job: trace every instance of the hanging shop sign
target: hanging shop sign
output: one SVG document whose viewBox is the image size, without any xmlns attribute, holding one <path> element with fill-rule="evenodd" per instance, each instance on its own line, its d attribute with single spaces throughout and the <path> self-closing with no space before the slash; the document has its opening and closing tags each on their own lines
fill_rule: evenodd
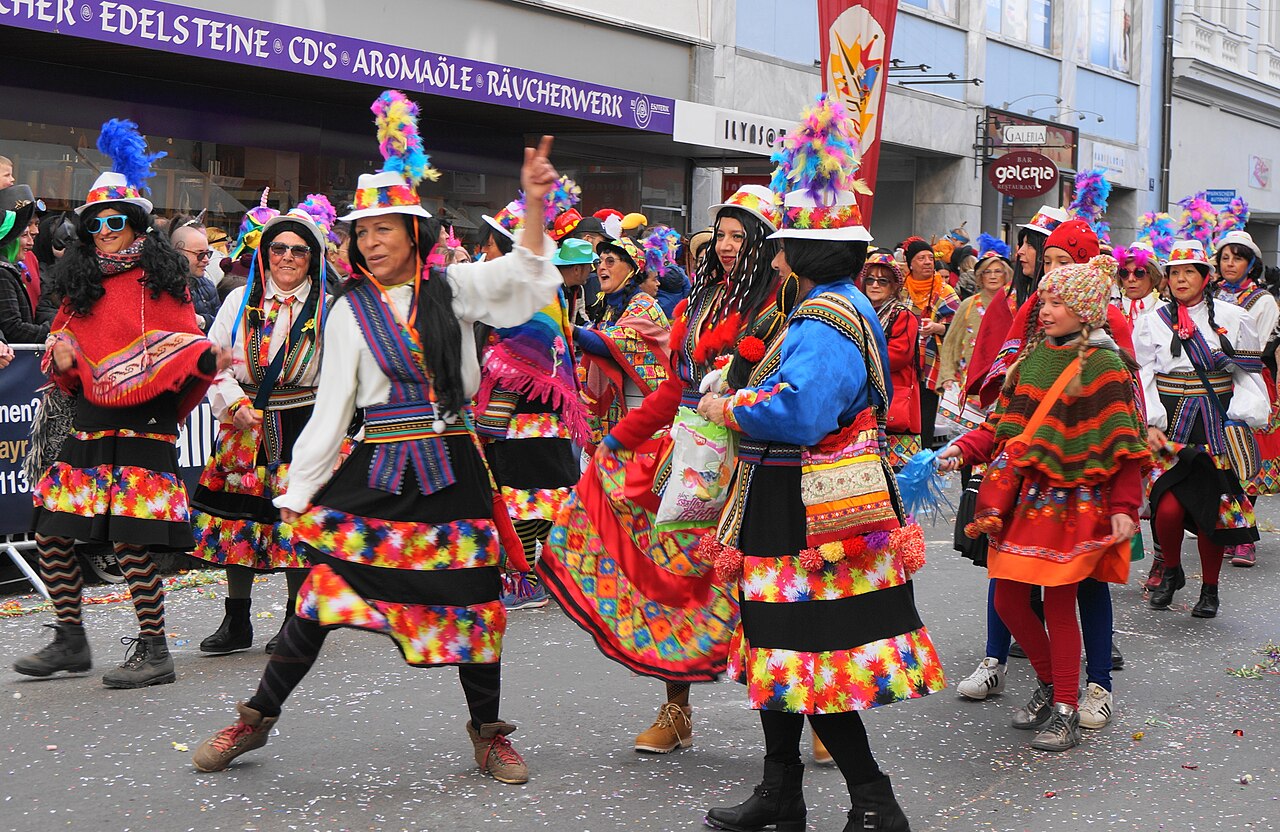
<svg viewBox="0 0 1280 832">
<path fill-rule="evenodd" d="M 151 0 L 0 0 L 0 24 L 246 65 L 395 88 L 465 100 L 514 107 L 664 134 L 672 133 L 675 103 L 672 99 L 481 61 L 370 41 Z"/>
<path fill-rule="evenodd" d="M 1007 124 L 1002 127 L 1002 137 L 1005 145 L 1010 147 L 1023 146 L 1032 146 L 1037 147 L 1045 145 L 1047 141 L 1047 127 L 1043 125 L 1033 125 Z"/>
<path fill-rule="evenodd" d="M 1029 198 L 1047 193 L 1057 185 L 1059 178 L 1058 166 L 1045 155 L 1030 150 L 1013 150 L 993 161 L 988 168 L 988 178 L 993 187 L 1000 193 L 1017 198 Z"/>
</svg>

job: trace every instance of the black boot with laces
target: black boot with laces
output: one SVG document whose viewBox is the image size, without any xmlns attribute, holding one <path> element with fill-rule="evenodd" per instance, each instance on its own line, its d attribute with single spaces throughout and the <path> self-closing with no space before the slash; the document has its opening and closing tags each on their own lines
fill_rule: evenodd
<svg viewBox="0 0 1280 832">
<path fill-rule="evenodd" d="M 54 638 L 52 642 L 33 654 L 18 659 L 14 664 L 14 670 L 20 674 L 36 677 L 47 677 L 58 671 L 75 672 L 85 672 L 91 669 L 91 653 L 83 625 L 75 625 L 63 623 L 43 625 L 54 630 Z"/>
</svg>

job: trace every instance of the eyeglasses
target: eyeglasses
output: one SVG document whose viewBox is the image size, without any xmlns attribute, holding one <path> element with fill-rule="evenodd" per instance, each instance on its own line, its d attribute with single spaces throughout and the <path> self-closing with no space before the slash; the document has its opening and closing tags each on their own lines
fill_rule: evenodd
<svg viewBox="0 0 1280 832">
<path fill-rule="evenodd" d="M 179 250 L 183 251 L 187 254 L 191 255 L 197 262 L 205 262 L 211 259 L 214 253 L 213 249 L 207 249 L 199 251 L 185 250 L 187 249 L 180 248 Z"/>
<path fill-rule="evenodd" d="M 890 278 L 869 276 L 863 279 L 864 285 L 881 285 L 888 286 L 893 285 L 895 281 Z"/>
<path fill-rule="evenodd" d="M 1132 270 L 1122 268 L 1117 270 L 1117 278 L 1122 281 L 1132 277 L 1135 279 L 1143 279 L 1147 276 L 1147 271 L 1143 266 Z"/>
<path fill-rule="evenodd" d="M 292 254 L 295 259 L 302 259 L 310 255 L 311 251 L 309 247 L 304 245 L 298 245 L 290 246 L 279 242 L 270 244 L 269 249 L 271 255 L 278 258 L 283 258 L 287 253 Z"/>
<path fill-rule="evenodd" d="M 122 232 L 128 223 L 128 218 L 122 214 L 117 214 L 104 217 L 98 216 L 87 221 L 85 225 L 87 231 L 92 235 L 96 235 L 103 232 L 104 228 L 112 232 Z"/>
</svg>

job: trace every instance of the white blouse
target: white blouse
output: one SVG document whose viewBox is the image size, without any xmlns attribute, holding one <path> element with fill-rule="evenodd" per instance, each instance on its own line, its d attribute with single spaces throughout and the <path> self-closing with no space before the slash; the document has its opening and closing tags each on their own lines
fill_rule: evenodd
<svg viewBox="0 0 1280 832">
<path fill-rule="evenodd" d="M 1261 342 L 1265 345 L 1271 338 L 1280 319 L 1280 306 L 1275 297 L 1268 292 L 1264 292 L 1247 311 L 1251 317 L 1256 332 Z M 1229 292 L 1222 291 L 1218 294 L 1217 299 L 1234 305 L 1237 297 Z"/>
<path fill-rule="evenodd" d="M 316 492 L 329 480 L 354 409 L 388 402 L 391 384 L 378 365 L 357 324 L 348 298 L 343 296 L 333 306 L 325 326 L 324 347 L 314 412 L 294 447 L 287 493 L 275 498 L 276 507 L 301 512 L 308 508 Z M 547 256 L 536 256 L 518 244 L 509 255 L 492 261 L 450 265 L 446 274 L 453 292 L 453 311 L 461 323 L 463 392 L 469 399 L 475 396 L 481 381 L 473 324 L 482 321 L 498 328 L 512 327 L 528 321 L 535 312 L 552 301 L 563 280 Z M 401 315 L 407 316 L 412 299 L 412 286 L 406 284 L 388 289 L 387 295 Z M 549 240 L 546 250 L 555 250 Z"/>
<path fill-rule="evenodd" d="M 233 365 L 217 375 L 207 394 L 215 418 L 223 422 L 230 421 L 227 411 L 231 405 L 247 395 L 240 384 L 253 382 L 246 361 L 245 345 L 247 341 L 245 326 L 241 325 L 233 348 L 232 337 L 246 288 L 241 286 L 229 293 L 208 333 L 208 337 L 218 346 L 233 351 Z M 308 279 L 290 292 L 283 292 L 268 276 L 264 293 L 263 306 L 268 313 L 272 305 L 292 296 L 294 315 L 299 314 L 310 292 L 312 282 Z M 273 360 L 288 339 L 283 336 L 292 324 L 283 308 L 279 314 L 286 317 L 282 322 L 278 318 L 276 331 L 283 337 L 271 337 L 268 360 Z M 314 386 L 320 362 L 318 357 L 311 361 L 298 386 Z"/>
<path fill-rule="evenodd" d="M 1173 332 L 1160 315 L 1144 314 L 1136 319 L 1133 337 L 1135 350 L 1140 366 L 1140 376 L 1144 393 L 1148 425 L 1163 430 L 1167 429 L 1167 414 L 1158 393 L 1155 375 L 1159 373 L 1193 373 L 1194 369 L 1185 348 L 1175 358 L 1170 350 Z M 1255 429 L 1265 426 L 1269 418 L 1270 406 L 1266 388 L 1261 374 L 1245 372 L 1237 368 L 1232 370 L 1233 392 L 1227 411 L 1228 418 L 1241 421 Z M 1251 317 L 1239 307 L 1215 300 L 1214 315 L 1217 325 L 1225 329 L 1231 344 L 1237 350 L 1258 353 L 1262 347 Z M 1207 306 L 1203 301 L 1187 311 L 1211 348 L 1220 348 L 1221 342 L 1218 335 L 1209 324 Z"/>
</svg>

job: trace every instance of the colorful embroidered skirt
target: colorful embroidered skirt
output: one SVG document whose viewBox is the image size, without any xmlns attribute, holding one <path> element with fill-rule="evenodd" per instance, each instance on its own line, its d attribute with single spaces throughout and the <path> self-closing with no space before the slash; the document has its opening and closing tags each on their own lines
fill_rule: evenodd
<svg viewBox="0 0 1280 832">
<path fill-rule="evenodd" d="M 1172 443 L 1156 455 L 1157 464 L 1162 465 L 1163 472 L 1151 488 L 1149 497 L 1152 517 L 1165 493 L 1172 494 L 1184 508 L 1186 530 L 1198 535 L 1207 535 L 1216 544 L 1232 546 L 1255 542 L 1260 539 L 1252 506 L 1244 494 L 1240 481 L 1225 458 L 1216 458 L 1202 446 Z"/>
<path fill-rule="evenodd" d="M 603 654 L 637 673 L 676 683 L 712 681 L 725 671 L 729 639 L 738 621 L 737 603 L 717 577 L 711 563 L 700 560 L 697 545 L 701 531 L 658 533 L 652 529 L 658 501 L 652 490 L 659 441 L 650 439 L 636 454 L 621 452 L 603 468 L 592 461 L 558 518 L 537 568 L 549 590 L 571 618 L 592 636 Z"/>
<path fill-rule="evenodd" d="M 891 467 L 895 471 L 899 471 L 914 455 L 923 449 L 920 434 L 905 434 L 887 433 L 888 445 L 888 459 Z"/>
<path fill-rule="evenodd" d="M 539 520 L 554 521 L 580 475 L 569 432 L 551 406 L 521 398 L 509 421 L 505 438 L 486 443 L 486 457 L 499 485 L 512 520 Z"/>
<path fill-rule="evenodd" d="M 309 567 L 303 549 L 292 539 L 292 528 L 282 522 L 271 500 L 287 490 L 287 473 L 294 443 L 310 416 L 311 406 L 271 412 L 280 426 L 281 459 L 271 460 L 266 452 L 261 429 L 241 431 L 228 424 L 221 425 L 215 451 L 206 465 L 191 499 L 193 524 L 196 532 L 197 544 L 193 556 L 217 565 L 241 566 L 258 571 Z"/>
<path fill-rule="evenodd" d="M 1111 525 L 1107 487 L 1103 485 L 1062 488 L 1048 487 L 1035 478 L 1025 478 L 1010 517 L 1005 517 L 1002 531 L 989 534 L 987 564 L 989 577 L 1043 586 L 1068 585 L 1090 578 L 1103 582 L 1124 584 L 1128 580 L 1131 546 L 1130 542 L 1114 543 L 1111 539 Z"/>
<path fill-rule="evenodd" d="M 99 408 L 78 396 L 75 430 L 64 442 L 55 462 L 47 469 L 32 491 L 35 511 L 34 529 L 38 534 L 99 543 L 129 543 L 157 550 L 186 551 L 193 547 L 187 492 L 179 474 L 177 448 L 177 396 L 169 394 L 133 408 Z"/>
<path fill-rule="evenodd" d="M 752 469 L 738 544 L 744 554 L 741 582 L 741 623 L 733 637 L 729 655 L 729 674 L 746 685 L 752 709 L 814 714 L 859 711 L 944 690 L 946 685 L 941 662 L 915 607 L 913 589 L 900 554 L 890 547 L 855 564 L 847 558 L 813 569 L 805 568 L 798 553 L 806 547 L 805 508 L 800 496 L 800 467 L 756 465 Z"/>
<path fill-rule="evenodd" d="M 1267 496 L 1280 494 L 1280 403 L 1273 401 L 1269 423 L 1263 430 L 1254 433 L 1258 445 L 1261 462 L 1259 472 L 1245 486 L 1246 492 L 1252 496 Z"/>
<path fill-rule="evenodd" d="M 296 614 L 326 627 L 345 626 L 386 634 L 393 639 L 407 664 L 418 666 L 498 663 L 507 617 L 500 600 L 502 551 L 493 517 L 494 501 L 488 471 L 470 435 L 452 435 L 444 438 L 457 482 L 430 495 L 422 495 L 411 465 L 406 472 L 400 495 L 378 490 L 369 486 L 370 467 L 376 446 L 360 443 L 293 528 L 313 567 L 299 594 Z"/>
</svg>

